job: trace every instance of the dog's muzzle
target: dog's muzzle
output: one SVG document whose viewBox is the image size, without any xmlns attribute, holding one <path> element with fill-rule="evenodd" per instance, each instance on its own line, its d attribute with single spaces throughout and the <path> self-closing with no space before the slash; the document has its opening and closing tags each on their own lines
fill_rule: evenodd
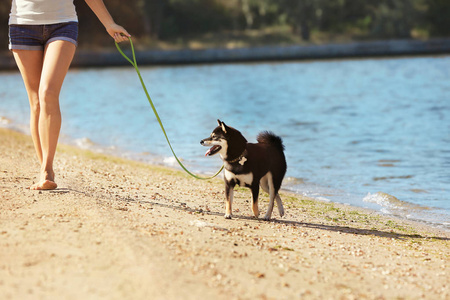
<svg viewBox="0 0 450 300">
<path fill-rule="evenodd" d="M 218 145 L 213 145 L 205 154 L 205 156 L 211 156 L 217 153 L 221 150 L 222 147 Z M 203 146 L 210 146 L 210 143 L 206 142 L 204 141 L 206 140 L 201 140 L 200 143 Z"/>
</svg>

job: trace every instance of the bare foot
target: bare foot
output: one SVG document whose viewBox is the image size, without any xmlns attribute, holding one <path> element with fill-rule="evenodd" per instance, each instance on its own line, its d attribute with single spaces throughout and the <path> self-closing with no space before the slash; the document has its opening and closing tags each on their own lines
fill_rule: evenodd
<svg viewBox="0 0 450 300">
<path fill-rule="evenodd" d="M 57 188 L 57 184 L 54 181 L 54 173 L 52 172 L 51 176 L 48 172 L 44 171 L 41 175 L 41 180 L 37 183 L 34 184 L 30 186 L 30 190 L 52 190 Z"/>
<path fill-rule="evenodd" d="M 44 181 L 36 183 L 31 186 L 30 185 L 30 190 L 52 190 L 57 188 L 57 184 L 53 181 L 48 180 L 44 180 Z"/>
</svg>

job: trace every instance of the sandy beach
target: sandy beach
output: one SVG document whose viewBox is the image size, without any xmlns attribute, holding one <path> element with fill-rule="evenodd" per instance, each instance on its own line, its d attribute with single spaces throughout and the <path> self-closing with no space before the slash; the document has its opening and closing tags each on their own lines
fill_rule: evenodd
<svg viewBox="0 0 450 300">
<path fill-rule="evenodd" d="M 53 191 L 31 191 L 27 189 L 37 178 L 39 169 L 30 136 L 0 128 L 0 299 L 450 299 L 450 233 L 409 221 L 392 218 L 358 208 L 317 201 L 285 192 L 281 194 L 287 214 L 281 219 L 276 208 L 270 223 L 252 217 L 249 189 L 236 189 L 232 220 L 224 219 L 224 193 L 222 179 L 206 181 L 196 180 L 177 170 L 135 162 L 60 145 L 54 162 L 58 189 Z M 263 194 L 259 209 L 265 212 L 269 197 Z"/>
</svg>

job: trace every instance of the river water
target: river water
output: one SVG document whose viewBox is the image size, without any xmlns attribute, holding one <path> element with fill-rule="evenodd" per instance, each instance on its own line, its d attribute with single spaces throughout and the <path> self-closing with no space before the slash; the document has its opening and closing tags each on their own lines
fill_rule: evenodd
<svg viewBox="0 0 450 300">
<path fill-rule="evenodd" d="M 384 213 L 425 222 L 450 230 L 450 56 L 433 57 L 238 64 L 230 64 L 154 67 L 141 67 L 141 73 L 177 154 L 194 173 L 213 174 L 221 165 L 219 157 L 203 157 L 206 150 L 198 142 L 209 135 L 219 119 L 241 131 L 253 143 L 259 131 L 270 130 L 281 136 L 285 144 L 288 169 L 283 188 L 317 199 L 371 208 Z M 131 67 L 96 69 L 72 69 L 67 76 L 61 96 L 61 108 L 63 113 L 62 142 L 156 164 L 175 166 L 175 162 L 139 82 L 135 70 Z M 27 131 L 29 114 L 26 96 L 19 73 L 3 71 L 0 75 L 0 123 L 4 126 Z"/>
</svg>

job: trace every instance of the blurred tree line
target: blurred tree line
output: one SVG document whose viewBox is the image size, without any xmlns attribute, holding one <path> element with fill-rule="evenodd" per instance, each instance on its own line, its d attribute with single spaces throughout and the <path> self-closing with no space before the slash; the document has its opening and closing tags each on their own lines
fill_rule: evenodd
<svg viewBox="0 0 450 300">
<path fill-rule="evenodd" d="M 375 1 L 355 0 L 126 0 L 104 0 L 110 12 L 118 24 L 123 25 L 131 34 L 149 45 L 153 42 L 170 42 L 200 37 L 205 34 L 218 35 L 228 32 L 256 32 L 274 28 L 284 28 L 289 35 L 304 41 L 311 41 L 316 34 L 328 36 L 339 35 L 347 36 L 349 40 L 362 39 L 422 38 L 450 36 L 450 0 L 379 0 Z M 102 47 L 102 45 L 111 45 L 111 41 L 105 32 L 103 27 L 83 0 L 73 0 L 77 8 L 80 25 L 80 46 L 85 47 Z M 7 49 L 7 25 L 11 2 L 2 0 L 0 4 L 0 37 L 1 49 Z"/>
</svg>

